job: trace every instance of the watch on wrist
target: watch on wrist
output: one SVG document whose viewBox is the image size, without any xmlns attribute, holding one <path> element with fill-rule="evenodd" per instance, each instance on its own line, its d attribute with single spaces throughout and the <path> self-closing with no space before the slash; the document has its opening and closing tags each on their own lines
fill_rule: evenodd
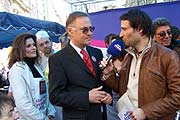
<svg viewBox="0 0 180 120">
<path fill-rule="evenodd" d="M 104 73 L 101 78 L 102 82 L 103 81 L 107 80 L 110 76 L 112 74 L 105 75 Z"/>
</svg>

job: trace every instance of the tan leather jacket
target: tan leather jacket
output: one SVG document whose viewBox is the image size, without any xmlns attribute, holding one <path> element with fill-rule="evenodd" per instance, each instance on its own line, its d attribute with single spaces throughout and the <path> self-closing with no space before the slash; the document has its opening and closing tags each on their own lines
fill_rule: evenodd
<svg viewBox="0 0 180 120">
<path fill-rule="evenodd" d="M 174 115 L 176 110 L 180 109 L 180 65 L 179 58 L 176 52 L 173 51 L 164 47 L 153 42 L 152 43 L 151 47 L 148 52 L 146 52 L 142 59 L 139 76 L 138 91 L 138 104 L 140 108 L 142 108 L 146 115 L 148 120 L 173 120 Z M 127 54 L 124 59 L 122 68 L 120 72 L 120 78 L 118 81 L 114 79 L 113 75 L 106 80 L 105 83 L 119 93 L 121 97 L 125 93 L 127 89 L 127 87 L 128 79 L 132 57 L 130 54 Z"/>
</svg>

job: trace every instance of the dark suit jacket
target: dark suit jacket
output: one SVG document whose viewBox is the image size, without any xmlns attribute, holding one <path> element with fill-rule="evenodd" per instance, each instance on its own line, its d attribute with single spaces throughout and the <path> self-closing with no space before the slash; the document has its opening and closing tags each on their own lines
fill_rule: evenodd
<svg viewBox="0 0 180 120">
<path fill-rule="evenodd" d="M 101 71 L 99 67 L 99 61 L 103 59 L 101 58 L 103 57 L 102 53 L 99 49 L 88 46 L 86 48 L 91 59 L 93 63 L 96 73 L 96 78 L 92 75 L 88 68 L 80 56 L 71 45 L 69 45 L 63 49 L 52 56 L 50 57 L 49 62 L 49 94 L 51 103 L 57 106 L 62 106 L 63 108 L 63 119 L 66 120 L 75 120 L 73 119 L 82 120 L 102 120 L 101 109 L 100 104 L 95 104 L 89 103 L 89 90 L 98 87 L 102 85 L 100 78 Z"/>
</svg>

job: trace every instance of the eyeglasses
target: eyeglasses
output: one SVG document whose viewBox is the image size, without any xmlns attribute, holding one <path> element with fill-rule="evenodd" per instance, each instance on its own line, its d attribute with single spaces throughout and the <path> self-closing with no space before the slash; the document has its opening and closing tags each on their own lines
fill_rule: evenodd
<svg viewBox="0 0 180 120">
<path fill-rule="evenodd" d="M 83 27 L 79 29 L 81 30 L 83 34 L 87 34 L 89 31 L 92 32 L 95 30 L 95 27 L 92 26 L 88 27 Z M 74 27 L 70 26 L 73 28 L 76 28 Z"/>
<path fill-rule="evenodd" d="M 91 26 L 89 27 L 83 27 L 79 29 L 83 31 L 82 32 L 83 34 L 87 34 L 89 31 L 92 32 L 95 30 L 95 27 Z"/>
<path fill-rule="evenodd" d="M 166 30 L 168 31 L 162 31 L 158 33 L 155 33 L 161 37 L 165 37 L 167 32 L 168 36 L 170 36 L 172 34 L 171 30 Z"/>
</svg>

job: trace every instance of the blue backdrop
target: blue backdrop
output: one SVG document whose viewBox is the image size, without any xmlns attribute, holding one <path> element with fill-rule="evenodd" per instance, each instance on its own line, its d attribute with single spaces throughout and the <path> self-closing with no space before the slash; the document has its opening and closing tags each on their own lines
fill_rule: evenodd
<svg viewBox="0 0 180 120">
<path fill-rule="evenodd" d="M 92 13 L 90 15 L 92 22 L 93 26 L 95 26 L 96 27 L 94 33 L 93 39 L 98 40 L 104 40 L 104 38 L 107 34 L 114 33 L 119 34 L 120 30 L 120 22 L 119 18 L 122 14 L 126 12 L 130 9 L 135 7 L 130 7 L 132 8 L 126 8 L 109 10 Z M 152 20 L 158 17 L 165 17 L 169 19 L 172 25 L 174 25 L 180 28 L 180 1 L 175 1 L 177 2 L 170 2 L 146 5 L 137 7 L 138 8 L 144 11 L 149 14 L 152 19 Z"/>
</svg>

